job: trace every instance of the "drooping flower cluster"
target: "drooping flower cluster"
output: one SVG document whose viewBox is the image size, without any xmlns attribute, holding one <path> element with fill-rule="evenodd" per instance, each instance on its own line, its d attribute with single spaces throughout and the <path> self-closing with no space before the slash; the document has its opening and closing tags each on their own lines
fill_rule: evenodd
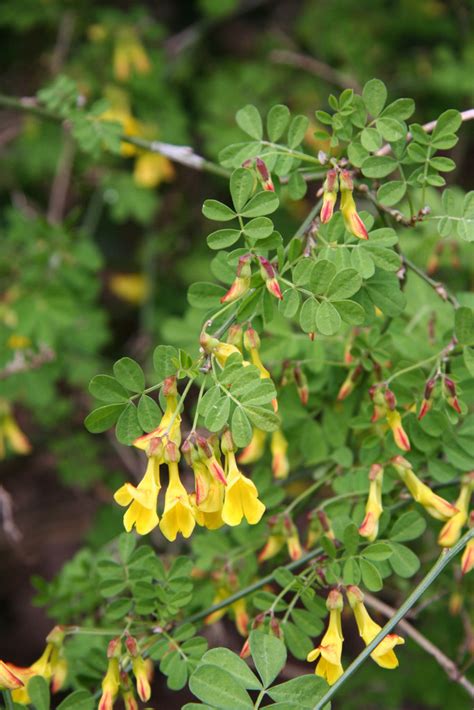
<svg viewBox="0 0 474 710">
<path fill-rule="evenodd" d="M 8 662 L 0 661 L 0 690 L 10 690 L 13 701 L 21 705 L 29 705 L 31 701 L 27 688 L 28 683 L 34 676 L 39 676 L 51 683 L 51 689 L 53 693 L 58 692 L 63 686 L 66 679 L 68 669 L 67 662 L 64 656 L 63 649 L 66 627 L 56 625 L 47 636 L 45 649 L 40 657 L 28 667 L 20 667 Z"/>
<path fill-rule="evenodd" d="M 333 685 L 343 673 L 342 658 L 343 636 L 342 631 L 341 618 L 343 607 L 343 595 L 338 589 L 333 589 L 329 593 L 326 604 L 329 614 L 329 624 L 319 646 L 308 654 L 307 661 L 312 662 L 319 658 L 314 672 L 325 679 L 329 685 Z M 347 597 L 355 618 L 360 635 L 366 645 L 372 642 L 380 631 L 382 627 L 371 618 L 364 604 L 364 597 L 360 589 L 355 586 L 348 586 L 347 591 Z M 398 666 L 398 661 L 393 649 L 397 645 L 404 643 L 404 639 L 396 634 L 387 634 L 370 655 L 375 662 L 382 668 L 393 669 Z"/>
<path fill-rule="evenodd" d="M 438 381 L 441 380 L 441 394 L 451 408 L 455 410 L 458 414 L 462 413 L 458 398 L 456 385 L 452 379 L 438 372 L 426 381 L 424 390 L 423 397 L 417 419 L 421 420 L 431 409 L 433 405 L 433 400 L 436 395 Z"/>
<path fill-rule="evenodd" d="M 153 431 L 138 438 L 133 444 L 147 453 L 148 461 L 144 476 L 137 486 L 127 482 L 117 490 L 114 497 L 118 504 L 127 508 L 124 517 L 124 527 L 129 533 L 134 526 L 138 534 L 145 535 L 159 525 L 161 531 L 168 540 L 174 541 L 179 533 L 186 538 L 190 537 L 196 524 L 213 529 L 220 528 L 223 524 L 238 525 L 244 516 L 250 524 L 258 523 L 266 509 L 258 498 L 258 492 L 254 483 L 242 474 L 237 465 L 234 446 L 230 432 L 224 432 L 220 443 L 215 435 L 208 438 L 192 432 L 181 448 L 187 462 L 194 471 L 195 491 L 190 495 L 181 480 L 178 465 L 180 459 L 181 425 L 175 377 L 165 380 L 163 391 L 166 402 L 166 408 L 159 426 Z M 165 495 L 163 512 L 160 519 L 157 508 L 161 486 L 160 469 L 164 465 L 168 470 L 168 483 Z M 221 453 L 224 457 L 224 466 L 221 462 Z"/>
<path fill-rule="evenodd" d="M 286 544 L 289 557 L 294 561 L 300 559 L 303 552 L 300 540 L 298 529 L 289 515 L 286 515 L 282 518 L 278 516 L 269 521 L 270 531 L 267 541 L 258 556 L 258 561 L 262 562 L 270 559 L 277 555 Z"/>
<path fill-rule="evenodd" d="M 433 517 L 444 522 L 448 521 L 459 512 L 456 506 L 450 503 L 440 496 L 436 494 L 424 483 L 418 478 L 414 472 L 411 464 L 408 460 L 401 456 L 396 456 L 391 461 L 394 468 L 408 489 L 414 500 L 423 506 L 428 513 Z"/>
<path fill-rule="evenodd" d="M 107 669 L 102 681 L 102 693 L 97 710 L 112 710 L 116 699 L 120 695 L 126 710 L 138 710 L 138 705 L 133 685 L 129 673 L 125 669 L 131 665 L 132 673 L 135 679 L 136 689 L 138 696 L 143 702 L 147 702 L 151 695 L 151 681 L 153 677 L 153 663 L 148 659 L 144 659 L 140 652 L 137 640 L 129 634 L 125 637 L 126 652 L 124 654 L 120 637 L 112 639 L 107 647 L 107 656 L 108 660 Z"/>
<path fill-rule="evenodd" d="M 361 239 L 368 239 L 368 232 L 357 210 L 353 195 L 354 186 L 350 172 L 345 169 L 332 168 L 327 174 L 323 187 L 323 202 L 320 214 L 320 219 L 323 224 L 329 222 L 332 218 L 339 188 L 341 193 L 341 200 L 340 207 L 346 229 L 355 236 Z"/>
<path fill-rule="evenodd" d="M 280 286 L 278 282 L 276 269 L 268 259 L 248 253 L 241 256 L 238 261 L 235 278 L 228 290 L 220 299 L 221 303 L 231 303 L 237 300 L 249 292 L 252 273 L 251 264 L 255 258 L 260 266 L 260 275 L 268 291 L 275 297 L 280 300 L 283 298 Z"/>
</svg>

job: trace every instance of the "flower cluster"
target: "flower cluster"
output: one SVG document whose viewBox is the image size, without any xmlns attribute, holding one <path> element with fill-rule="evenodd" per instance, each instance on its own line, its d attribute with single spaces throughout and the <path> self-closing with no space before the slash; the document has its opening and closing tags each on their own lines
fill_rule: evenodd
<svg viewBox="0 0 474 710">
<path fill-rule="evenodd" d="M 230 432 L 226 430 L 220 441 L 212 436 L 207 439 L 193 431 L 181 447 L 181 420 L 177 395 L 176 378 L 172 377 L 165 381 L 163 391 L 166 401 L 166 408 L 159 426 L 153 431 L 138 438 L 133 444 L 147 453 L 148 461 L 145 473 L 137 487 L 127 482 L 117 490 L 114 497 L 118 504 L 127 508 L 124 517 L 124 527 L 129 533 L 134 526 L 138 534 L 145 535 L 159 525 L 161 531 L 168 540 L 174 541 L 179 532 L 186 538 L 190 537 L 196 524 L 212 529 L 218 528 L 225 524 L 238 526 L 244 516 L 249 524 L 259 523 L 265 509 L 258 497 L 258 492 L 254 483 L 242 474 L 237 465 L 234 446 Z M 180 449 L 194 473 L 195 491 L 190 495 L 181 481 L 179 470 Z M 161 488 L 160 467 L 165 465 L 168 470 L 168 484 L 165 495 L 163 512 L 160 519 L 157 511 L 158 499 Z M 224 457 L 224 466 L 221 462 L 221 453 Z"/>
<path fill-rule="evenodd" d="M 31 703 L 27 688 L 28 683 L 34 676 L 40 676 L 51 683 L 52 692 L 56 694 L 63 686 L 66 679 L 68 667 L 63 652 L 63 644 L 67 627 L 55 626 L 46 638 L 46 647 L 40 658 L 28 667 L 20 667 L 8 662 L 0 661 L 0 690 L 5 689 L 10 690 L 13 701 L 21 705 L 27 705 Z"/>
<path fill-rule="evenodd" d="M 354 186 L 350 172 L 345 169 L 332 168 L 327 174 L 323 187 L 323 202 L 320 214 L 321 223 L 326 223 L 330 221 L 333 215 L 339 189 L 341 193 L 341 200 L 340 207 L 346 229 L 353 235 L 361 239 L 368 239 L 368 232 L 357 210 L 353 195 Z"/>
<path fill-rule="evenodd" d="M 442 395 L 450 407 L 460 414 L 461 410 L 457 394 L 457 389 L 453 380 L 439 372 L 435 376 L 430 378 L 426 381 L 423 396 L 418 416 L 419 421 L 431 410 L 436 392 L 438 381 L 441 380 L 441 391 Z"/>
<path fill-rule="evenodd" d="M 402 450 L 406 452 L 410 451 L 411 447 L 408 436 L 403 427 L 400 413 L 396 410 L 396 399 L 394 393 L 388 388 L 374 385 L 368 390 L 373 403 L 374 409 L 371 422 L 374 423 L 381 419 L 385 418 L 385 420 L 392 433 L 395 444 Z"/>
<path fill-rule="evenodd" d="M 252 273 L 251 264 L 253 259 L 256 259 L 260 267 L 260 275 L 268 291 L 277 299 L 282 300 L 283 298 L 280 286 L 277 279 L 276 269 L 268 259 L 248 253 L 241 256 L 238 261 L 235 278 L 228 290 L 220 299 L 221 303 L 231 303 L 237 300 L 249 292 Z"/>
<path fill-rule="evenodd" d="M 329 624 L 319 646 L 312 650 L 307 657 L 308 662 L 312 662 L 319 658 L 315 670 L 316 674 L 326 679 L 329 685 L 333 685 L 344 672 L 342 664 L 342 652 L 343 640 L 341 618 L 343 607 L 343 595 L 338 589 L 334 589 L 329 592 L 326 604 L 329 614 Z M 360 635 L 366 645 L 370 644 L 380 631 L 382 627 L 371 618 L 364 604 L 364 595 L 357 586 L 348 586 L 346 592 L 349 603 L 354 615 Z M 398 665 L 398 660 L 393 649 L 397 645 L 404 643 L 404 639 L 396 634 L 387 634 L 370 655 L 379 666 L 386 669 L 395 669 Z"/>
<path fill-rule="evenodd" d="M 123 653 L 121 637 L 114 638 L 110 641 L 107 651 L 108 663 L 106 672 L 102 681 L 102 693 L 97 710 L 112 710 L 116 699 L 120 695 L 126 710 L 138 710 L 138 704 L 128 670 L 130 666 L 135 680 L 138 697 L 144 702 L 149 701 L 151 694 L 151 688 L 150 683 L 153 676 L 153 664 L 149 659 L 145 660 L 140 653 L 137 640 L 129 634 L 125 638 L 126 653 Z"/>
</svg>

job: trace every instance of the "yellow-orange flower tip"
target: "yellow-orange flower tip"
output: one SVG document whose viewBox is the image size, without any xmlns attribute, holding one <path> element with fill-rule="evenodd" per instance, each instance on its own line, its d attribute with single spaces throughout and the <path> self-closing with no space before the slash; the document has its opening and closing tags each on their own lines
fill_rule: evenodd
<svg viewBox="0 0 474 710">
<path fill-rule="evenodd" d="M 0 661 L 0 689 L 8 690 L 12 690 L 24 687 L 24 682 L 20 677 L 15 674 L 8 664 L 1 660 Z"/>
</svg>

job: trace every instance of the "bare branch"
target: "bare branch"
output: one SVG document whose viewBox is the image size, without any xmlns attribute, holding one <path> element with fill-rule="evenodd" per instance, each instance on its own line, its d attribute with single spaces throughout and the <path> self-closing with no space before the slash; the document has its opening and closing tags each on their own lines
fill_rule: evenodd
<svg viewBox="0 0 474 710">
<path fill-rule="evenodd" d="M 330 84 L 344 88 L 350 88 L 360 92 L 361 88 L 356 79 L 344 73 L 334 69 L 329 65 L 313 57 L 304 55 L 293 51 L 285 50 L 273 50 L 269 55 L 269 59 L 274 63 L 287 65 L 302 69 L 322 79 Z"/>
<path fill-rule="evenodd" d="M 44 364 L 51 362 L 55 359 L 56 355 L 54 351 L 47 346 L 42 345 L 40 348 L 39 352 L 32 354 L 31 351 L 16 351 L 12 361 L 6 364 L 4 368 L 0 372 L 0 380 L 6 379 L 11 376 L 21 373 L 26 372 L 40 368 Z"/>
<path fill-rule="evenodd" d="M 5 534 L 11 541 L 15 543 L 20 541 L 22 537 L 22 533 L 17 526 L 14 520 L 13 513 L 13 508 L 11 495 L 0 485 L 0 524 Z"/>
</svg>

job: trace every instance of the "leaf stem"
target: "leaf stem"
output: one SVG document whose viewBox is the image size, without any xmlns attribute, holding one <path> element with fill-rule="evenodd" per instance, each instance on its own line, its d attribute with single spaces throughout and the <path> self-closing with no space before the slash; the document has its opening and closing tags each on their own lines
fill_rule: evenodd
<svg viewBox="0 0 474 710">
<path fill-rule="evenodd" d="M 11 692 L 10 690 L 3 690 L 2 692 L 4 703 L 5 701 L 5 706 L 6 710 L 14 710 L 14 704 L 12 699 Z"/>
<path fill-rule="evenodd" d="M 452 548 L 443 550 L 437 561 L 393 616 L 374 638 L 349 666 L 340 678 L 335 682 L 321 699 L 313 708 L 313 710 L 321 710 L 333 697 L 340 688 L 361 665 L 385 637 L 389 633 L 393 630 L 398 623 L 408 612 L 418 600 L 437 578 L 454 557 L 461 551 L 470 540 L 474 538 L 474 528 L 471 528 Z"/>
</svg>

